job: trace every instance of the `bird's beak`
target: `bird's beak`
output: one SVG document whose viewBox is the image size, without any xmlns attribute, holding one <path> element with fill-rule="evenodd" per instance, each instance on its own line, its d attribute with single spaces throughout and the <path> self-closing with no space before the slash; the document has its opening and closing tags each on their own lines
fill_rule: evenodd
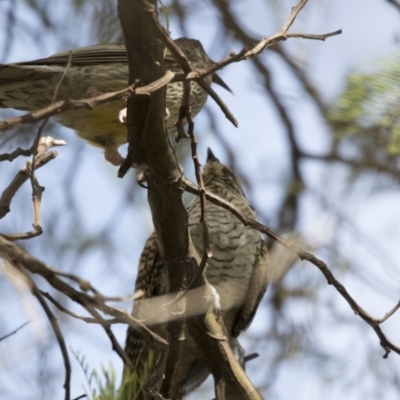
<svg viewBox="0 0 400 400">
<path fill-rule="evenodd" d="M 219 162 L 219 160 L 214 154 L 210 148 L 208 148 L 207 151 L 207 162 L 209 162 L 214 161 Z"/>
<path fill-rule="evenodd" d="M 219 85 L 231 93 L 234 94 L 232 90 L 230 88 L 222 79 L 217 73 L 214 73 L 212 76 L 212 82 L 217 84 Z"/>
</svg>

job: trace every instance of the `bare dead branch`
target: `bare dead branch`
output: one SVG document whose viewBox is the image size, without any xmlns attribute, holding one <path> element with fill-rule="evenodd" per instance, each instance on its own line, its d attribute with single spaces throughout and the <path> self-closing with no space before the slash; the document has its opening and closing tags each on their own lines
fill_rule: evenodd
<svg viewBox="0 0 400 400">
<path fill-rule="evenodd" d="M 48 149 L 54 146 L 66 144 L 64 141 L 57 141 L 50 137 L 45 137 L 37 141 L 40 137 L 43 128 L 48 119 L 46 118 L 40 128 L 32 148 L 36 147 L 33 151 L 33 158 L 32 163 L 28 161 L 21 171 L 17 175 L 7 189 L 4 191 L 0 200 L 0 219 L 10 211 L 10 204 L 12 199 L 18 190 L 25 181 L 30 177 L 32 188 L 32 196 L 34 215 L 33 229 L 29 232 L 25 233 L 12 234 L 7 236 L 9 240 L 14 240 L 29 239 L 39 235 L 42 233 L 42 229 L 40 225 L 40 208 L 41 196 L 44 189 L 37 180 L 34 173 L 35 169 L 43 165 L 57 156 L 56 152 L 48 153 L 49 157 L 46 153 Z"/>
<path fill-rule="evenodd" d="M 87 317 L 80 315 L 77 314 L 67 309 L 63 306 L 52 296 L 47 292 L 40 290 L 40 293 L 45 297 L 55 306 L 61 311 L 66 314 L 76 319 L 79 319 L 87 323 L 98 323 L 98 321 L 94 318 Z"/>
<path fill-rule="evenodd" d="M 112 344 L 114 350 L 120 357 L 124 363 L 133 368 L 132 362 L 131 361 L 119 344 L 116 338 L 111 329 L 110 323 L 102 317 L 93 306 L 88 304 L 86 308 L 104 329 Z"/>
<path fill-rule="evenodd" d="M 393 309 L 388 312 L 380 319 L 376 319 L 376 322 L 380 324 L 384 322 L 394 314 L 400 309 L 400 299 Z"/>
<path fill-rule="evenodd" d="M 64 383 L 65 393 L 65 400 L 70 400 L 70 392 L 71 370 L 71 366 L 69 357 L 63 334 L 57 322 L 57 320 L 44 299 L 40 291 L 33 280 L 29 275 L 25 269 L 17 267 L 17 268 L 25 277 L 31 289 L 33 294 L 37 299 L 44 311 L 54 332 L 62 354 L 65 370 L 65 379 Z"/>
<path fill-rule="evenodd" d="M 27 167 L 25 166 L 18 172 L 13 180 L 7 188 L 3 192 L 0 198 L 0 219 L 4 217 L 10 210 L 10 205 L 13 198 L 22 185 L 29 179 L 30 175 Z M 57 157 L 58 153 L 54 151 L 52 151 L 37 157 L 35 165 L 35 170 L 45 165 L 52 160 Z M 13 235 L 9 235 L 10 239 L 15 240 L 24 237 L 17 237 Z M 21 234 L 22 236 L 25 234 Z"/>
<path fill-rule="evenodd" d="M 146 341 L 158 347 L 162 350 L 167 348 L 168 344 L 165 340 L 155 334 L 140 322 L 126 312 L 107 305 L 96 296 L 92 297 L 86 293 L 78 291 L 59 278 L 53 269 L 35 258 L 16 244 L 8 240 L 4 235 L 0 235 L 0 256 L 14 266 L 22 271 L 28 271 L 33 274 L 37 274 L 41 276 L 54 288 L 68 297 L 72 300 L 80 305 L 87 310 L 89 305 L 107 315 L 113 316 L 120 322 L 131 326 L 140 331 Z"/>
<path fill-rule="evenodd" d="M 28 149 L 23 149 L 19 147 L 10 153 L 6 153 L 0 154 L 0 162 L 5 161 L 12 161 L 18 157 L 21 156 L 31 156 L 33 151 L 32 147 Z"/>
<path fill-rule="evenodd" d="M 298 4 L 293 8 L 289 16 L 277 33 L 269 37 L 266 37 L 261 40 L 252 48 L 245 47 L 240 52 L 236 54 L 232 52 L 224 59 L 216 63 L 208 69 L 190 73 L 187 76 L 187 78 L 199 77 L 203 77 L 207 74 L 213 73 L 222 68 L 234 62 L 238 62 L 247 59 L 252 58 L 258 55 L 267 48 L 272 46 L 289 38 L 301 38 L 315 40 L 324 40 L 330 37 L 338 35 L 342 33 L 342 30 L 336 30 L 336 31 L 323 34 L 290 33 L 288 31 L 301 10 L 306 4 L 308 0 L 300 0 Z"/>
</svg>

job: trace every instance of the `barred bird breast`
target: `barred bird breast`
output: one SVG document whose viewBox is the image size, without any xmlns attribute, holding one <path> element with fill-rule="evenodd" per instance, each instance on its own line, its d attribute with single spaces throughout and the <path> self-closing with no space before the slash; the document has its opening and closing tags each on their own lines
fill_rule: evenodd
<svg viewBox="0 0 400 400">
<path fill-rule="evenodd" d="M 270 276 L 270 265 L 268 249 L 260 232 L 243 224 L 236 216 L 226 209 L 207 201 L 207 221 L 212 258 L 208 260 L 206 271 L 207 280 L 216 290 L 219 296 L 221 311 L 231 347 L 237 346 L 237 338 L 250 324 L 267 287 Z M 146 242 L 139 262 L 135 293 L 141 293 L 141 297 L 136 300 L 133 306 L 132 315 L 147 325 L 154 332 L 167 339 L 167 321 L 161 319 L 165 313 L 163 304 L 172 300 L 165 297 L 169 290 L 168 283 L 168 273 L 159 251 L 154 232 Z M 206 190 L 230 203 L 246 217 L 256 219 L 255 213 L 246 197 L 237 178 L 232 170 L 218 160 L 209 149 L 208 159 L 203 171 L 203 178 Z M 186 330 L 181 350 L 172 398 L 176 400 L 184 397 L 202 383 L 208 375 L 209 371 L 190 333 Z M 145 342 L 141 334 L 130 326 L 127 333 L 125 350 L 134 367 L 134 371 L 142 380 L 148 371 L 147 364 L 152 351 L 155 358 L 159 356 L 155 347 Z M 200 199 L 196 196 L 187 208 L 190 235 L 197 252 L 202 257 L 204 249 Z M 199 305 L 198 314 L 206 312 L 201 307 L 204 300 L 199 297 L 194 303 Z M 150 396 L 143 394 L 136 399 L 154 399 Z M 131 371 L 126 366 L 125 375 Z"/>
</svg>

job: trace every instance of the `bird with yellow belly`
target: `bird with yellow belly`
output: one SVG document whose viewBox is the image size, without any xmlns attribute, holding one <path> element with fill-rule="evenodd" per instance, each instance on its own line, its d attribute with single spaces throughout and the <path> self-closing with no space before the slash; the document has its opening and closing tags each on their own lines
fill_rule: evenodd
<svg viewBox="0 0 400 400">
<path fill-rule="evenodd" d="M 61 80 L 55 101 L 66 99 L 81 99 L 126 88 L 128 83 L 128 67 L 125 47 L 123 43 L 90 46 L 56 54 L 48 58 L 12 64 L 0 65 L 0 108 L 12 108 L 20 110 L 38 110 L 51 104 L 57 86 Z M 59 123 L 74 130 L 77 135 L 91 144 L 105 149 L 105 159 L 118 166 L 124 161 L 118 151 L 119 146 L 127 142 L 126 128 L 119 120 L 119 113 L 127 104 L 123 101 L 116 101 L 90 110 L 84 109 L 64 111 L 54 117 Z M 183 51 L 195 69 L 204 69 L 215 63 L 208 57 L 199 41 L 186 38 L 179 38 L 174 41 Z M 183 93 L 183 82 L 174 82 L 167 86 L 166 95 L 167 119 L 166 124 L 168 129 L 173 129 L 177 121 Z M 190 103 L 193 118 L 202 109 L 207 99 L 207 94 L 197 83 L 192 81 Z M 165 67 L 175 73 L 182 73 L 181 69 L 167 49 L 165 55 Z M 216 73 L 203 79 L 209 86 L 212 81 L 229 90 L 229 88 Z M 71 64 L 63 78 L 71 54 Z"/>
</svg>

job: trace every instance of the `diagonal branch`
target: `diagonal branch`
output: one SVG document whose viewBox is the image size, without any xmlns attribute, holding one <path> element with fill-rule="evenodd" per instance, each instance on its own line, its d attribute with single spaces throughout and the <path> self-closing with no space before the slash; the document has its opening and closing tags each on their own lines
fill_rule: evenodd
<svg viewBox="0 0 400 400">
<path fill-rule="evenodd" d="M 333 286 L 348 303 L 356 315 L 363 319 L 367 324 L 371 326 L 380 340 L 380 344 L 385 351 L 384 358 L 387 358 L 390 352 L 393 351 L 400 355 L 400 348 L 391 342 L 382 331 L 380 324 L 385 321 L 398 310 L 399 304 L 397 305 L 381 319 L 375 318 L 365 311 L 352 297 L 344 286 L 338 281 L 325 263 L 317 258 L 312 254 L 304 251 L 299 247 L 281 236 L 266 226 L 244 215 L 233 205 L 220 197 L 206 191 L 206 196 L 207 200 L 229 211 L 234 215 L 245 225 L 255 229 L 265 234 L 272 239 L 280 244 L 284 247 L 297 255 L 301 260 L 305 260 L 316 266 L 320 270 L 327 280 L 328 284 Z M 186 179 L 184 181 L 185 190 L 196 195 L 202 195 L 196 185 Z"/>
<path fill-rule="evenodd" d="M 168 345 L 166 341 L 156 334 L 151 331 L 147 327 L 127 313 L 117 308 L 109 306 L 96 296 L 92 297 L 86 293 L 77 290 L 59 278 L 52 268 L 35 258 L 16 244 L 8 240 L 4 235 L 0 235 L 0 257 L 8 262 L 20 270 L 26 270 L 33 274 L 41 275 L 53 288 L 62 293 L 87 310 L 89 305 L 107 315 L 113 316 L 118 319 L 120 323 L 123 323 L 138 329 L 146 341 L 158 347 L 162 350 L 166 349 Z"/>
<path fill-rule="evenodd" d="M 29 285 L 31 290 L 33 294 L 37 299 L 39 303 L 43 309 L 50 323 L 55 335 L 61 351 L 65 368 L 65 379 L 64 383 L 65 393 L 65 400 L 70 400 L 70 392 L 71 370 L 71 366 L 69 357 L 63 334 L 58 324 L 57 320 L 43 297 L 43 295 L 25 269 L 21 268 L 17 268 L 23 275 Z"/>
</svg>

